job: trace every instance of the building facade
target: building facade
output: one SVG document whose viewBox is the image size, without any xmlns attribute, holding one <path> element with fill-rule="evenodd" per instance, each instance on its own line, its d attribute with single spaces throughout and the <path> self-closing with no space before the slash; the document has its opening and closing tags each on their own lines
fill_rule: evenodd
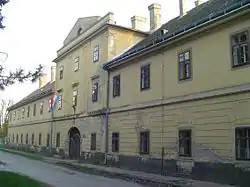
<svg viewBox="0 0 250 187">
<path fill-rule="evenodd" d="M 250 31 L 250 1 L 212 0 L 202 4 L 196 3 L 196 7 L 187 12 L 185 8 L 185 1 L 180 0 L 180 15 L 164 24 L 158 29 L 132 48 L 116 58 L 106 63 L 104 67 L 109 73 L 109 114 L 108 118 L 109 144 L 109 151 L 112 159 L 111 164 L 152 172 L 162 172 L 169 175 L 180 176 L 186 176 L 202 180 L 211 180 L 223 183 L 237 184 L 243 186 L 249 186 L 249 180 L 250 140 L 250 120 L 249 116 L 250 102 L 249 68 L 250 58 L 250 41 L 249 37 Z"/>
<path fill-rule="evenodd" d="M 113 13 L 109 13 L 102 17 L 96 16 L 83 18 L 79 18 L 64 41 L 62 48 L 57 51 L 57 57 L 53 60 L 56 64 L 55 77 L 55 82 L 52 84 L 49 83 L 50 91 L 42 87 L 21 101 L 9 108 L 10 114 L 10 121 L 9 136 L 11 136 L 10 142 L 17 144 L 23 144 L 15 138 L 12 140 L 12 136 L 16 137 L 25 132 L 30 131 L 35 134 L 26 137 L 32 138 L 31 145 L 41 145 L 33 141 L 34 137 L 40 137 L 39 133 L 47 133 L 46 137 L 50 138 L 49 144 L 45 141 L 43 145 L 47 146 L 47 150 L 51 145 L 53 153 L 58 153 L 68 155 L 73 158 L 80 158 L 81 155 L 103 152 L 107 151 L 107 142 L 105 145 L 105 132 L 106 100 L 107 96 L 106 91 L 106 84 L 107 74 L 102 68 L 103 63 L 111 59 L 121 53 L 125 50 L 146 37 L 148 33 L 140 30 L 146 20 L 137 16 L 131 17 L 132 28 L 123 27 L 118 25 L 114 22 Z M 36 107 L 40 107 L 40 98 L 44 103 L 43 107 L 47 107 L 51 98 L 55 92 L 58 97 L 56 107 L 53 113 L 47 112 L 43 116 L 35 115 L 30 118 L 22 118 L 13 121 L 12 119 L 16 112 L 36 103 Z M 44 92 L 45 90 L 46 94 L 39 97 L 33 95 Z M 40 84 L 45 83 L 41 79 Z M 25 124 L 29 123 L 29 127 Z"/>
<path fill-rule="evenodd" d="M 51 96 L 53 92 L 55 83 L 54 81 L 55 73 L 55 67 L 51 67 L 51 74 L 52 80 L 49 82 L 47 82 L 47 75 L 42 75 L 39 79 L 39 88 L 9 108 L 9 115 L 8 138 L 8 142 L 16 145 L 20 147 L 40 151 L 46 152 L 50 152 L 51 138 L 52 115 L 49 109 L 51 101 Z"/>
</svg>

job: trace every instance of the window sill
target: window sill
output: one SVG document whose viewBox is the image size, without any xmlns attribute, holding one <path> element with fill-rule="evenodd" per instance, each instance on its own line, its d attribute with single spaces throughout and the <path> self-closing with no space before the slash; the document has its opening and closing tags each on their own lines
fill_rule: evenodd
<svg viewBox="0 0 250 187">
<path fill-rule="evenodd" d="M 237 65 L 234 66 L 234 64 L 231 68 L 232 70 L 236 70 L 244 68 L 249 68 L 250 66 L 250 62 L 248 62 L 243 64 Z"/>
<path fill-rule="evenodd" d="M 188 78 L 182 79 L 178 79 L 178 83 L 184 83 L 190 81 L 192 81 L 192 77 Z"/>
<path fill-rule="evenodd" d="M 140 155 L 149 155 L 149 152 L 140 152 Z"/>
<path fill-rule="evenodd" d="M 142 92 L 145 91 L 150 90 L 150 87 L 145 87 L 147 88 L 140 88 L 141 93 Z"/>
</svg>

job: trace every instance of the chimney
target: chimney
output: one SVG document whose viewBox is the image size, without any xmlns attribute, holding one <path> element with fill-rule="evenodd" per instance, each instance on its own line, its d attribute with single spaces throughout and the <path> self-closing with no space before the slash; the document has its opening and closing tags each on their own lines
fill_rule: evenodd
<svg viewBox="0 0 250 187">
<path fill-rule="evenodd" d="M 201 0 L 196 0 L 195 3 L 195 5 L 196 7 L 200 5 L 201 4 Z"/>
<path fill-rule="evenodd" d="M 161 5 L 159 4 L 151 4 L 148 8 L 148 9 L 150 13 L 150 31 L 154 31 L 156 29 L 161 26 Z"/>
<path fill-rule="evenodd" d="M 41 88 L 45 86 L 47 82 L 47 74 L 43 73 L 39 76 L 39 88 Z"/>
<path fill-rule="evenodd" d="M 181 17 L 185 15 L 187 13 L 186 0 L 179 0 L 179 4 L 180 14 Z"/>
<path fill-rule="evenodd" d="M 54 82 L 56 78 L 56 67 L 57 66 L 53 65 L 51 67 L 51 82 Z"/>
<path fill-rule="evenodd" d="M 138 30 L 145 31 L 146 29 L 146 23 L 147 19 L 143 17 L 139 16 L 133 16 L 132 18 L 131 16 L 131 21 L 132 27 L 133 29 Z"/>
</svg>

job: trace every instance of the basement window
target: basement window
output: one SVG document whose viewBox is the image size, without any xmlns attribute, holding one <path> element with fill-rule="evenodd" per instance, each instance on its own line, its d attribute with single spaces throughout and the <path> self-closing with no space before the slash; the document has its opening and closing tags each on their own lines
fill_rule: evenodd
<svg viewBox="0 0 250 187">
<path fill-rule="evenodd" d="M 47 134 L 47 143 L 46 144 L 48 148 L 50 145 L 50 134 Z"/>
<path fill-rule="evenodd" d="M 39 133 L 39 140 L 38 141 L 39 145 L 41 145 L 42 137 L 41 133 Z"/>
<path fill-rule="evenodd" d="M 149 154 L 149 131 L 143 131 L 145 132 L 141 132 L 140 135 L 140 154 Z"/>
<path fill-rule="evenodd" d="M 60 133 L 57 133 L 56 138 L 56 147 L 60 147 Z"/>
<path fill-rule="evenodd" d="M 192 153 L 191 148 L 192 140 L 191 135 L 192 137 L 191 130 L 189 129 L 187 130 L 179 130 L 179 156 L 187 157 L 191 157 Z"/>
<path fill-rule="evenodd" d="M 119 152 L 119 133 L 112 133 L 112 152 Z"/>
<path fill-rule="evenodd" d="M 236 128 L 235 131 L 235 138 L 236 156 L 236 160 L 250 160 L 250 127 L 246 127 L 248 128 Z"/>
<path fill-rule="evenodd" d="M 91 150 L 96 150 L 96 133 L 92 133 L 91 136 Z"/>
<path fill-rule="evenodd" d="M 23 144 L 23 134 L 21 134 L 21 142 L 19 143 Z"/>
<path fill-rule="evenodd" d="M 26 134 L 26 144 L 28 144 L 28 134 Z"/>
<path fill-rule="evenodd" d="M 33 132 L 32 137 L 32 143 L 31 141 L 32 145 L 34 145 L 34 141 L 35 137 Z"/>
</svg>

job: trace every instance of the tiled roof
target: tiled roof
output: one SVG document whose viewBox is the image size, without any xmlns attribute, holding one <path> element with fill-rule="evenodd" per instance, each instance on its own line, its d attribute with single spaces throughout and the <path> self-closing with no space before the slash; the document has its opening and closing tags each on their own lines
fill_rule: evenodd
<svg viewBox="0 0 250 187">
<path fill-rule="evenodd" d="M 38 89 L 34 91 L 30 94 L 21 100 L 10 107 L 9 106 L 8 110 L 12 110 L 27 104 L 33 102 L 50 94 L 53 92 L 53 89 L 55 82 L 50 82 L 48 83 L 44 86 L 43 87 Z"/>
<path fill-rule="evenodd" d="M 178 35 L 184 34 L 188 31 L 197 27 L 204 25 L 204 23 L 208 23 L 217 18 L 222 17 L 226 15 L 231 12 L 232 14 L 236 10 L 244 6 L 249 9 L 250 5 L 250 0 L 210 0 L 198 6 L 187 12 L 187 14 L 181 17 L 179 16 L 171 20 L 164 24 L 158 29 L 136 45 L 118 57 L 104 64 L 103 68 L 108 70 L 110 66 L 114 66 L 119 62 L 126 59 L 127 61 L 131 57 L 141 52 L 151 48 L 155 45 L 159 45 L 167 42 Z M 168 31 L 163 35 L 163 30 Z"/>
</svg>

